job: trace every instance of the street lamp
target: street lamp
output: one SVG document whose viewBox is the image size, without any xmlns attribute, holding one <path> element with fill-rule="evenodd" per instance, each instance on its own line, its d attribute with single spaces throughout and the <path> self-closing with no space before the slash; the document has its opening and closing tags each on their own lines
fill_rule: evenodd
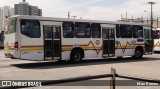
<svg viewBox="0 0 160 89">
<path fill-rule="evenodd" d="M 153 39 L 153 7 L 152 9 L 153 5 L 153 4 L 157 4 L 154 2 L 149 2 L 147 3 L 151 5 L 151 36 Z M 152 39 L 151 43 L 154 44 L 154 40 Z M 151 45 L 151 48 L 153 48 L 153 45 Z"/>
</svg>

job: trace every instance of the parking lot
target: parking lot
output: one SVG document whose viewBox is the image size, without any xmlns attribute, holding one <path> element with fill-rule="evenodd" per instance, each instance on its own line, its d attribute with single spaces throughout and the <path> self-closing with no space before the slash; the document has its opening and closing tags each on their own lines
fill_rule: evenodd
<svg viewBox="0 0 160 89">
<path fill-rule="evenodd" d="M 76 64 L 72 64 L 67 62 L 62 63 L 54 61 L 50 62 L 27 61 L 25 60 L 18 60 L 7 58 L 4 57 L 4 52 L 2 49 L 0 52 L 0 80 L 56 80 L 66 78 L 76 77 L 83 76 L 93 75 L 110 74 L 111 72 L 111 68 L 115 68 L 117 73 L 120 74 L 130 75 L 134 76 L 141 77 L 156 79 L 160 80 L 160 69 L 159 71 L 160 65 L 160 54 L 156 54 L 144 56 L 144 58 L 139 60 L 129 58 L 117 59 L 116 58 L 108 59 L 104 60 L 104 59 L 85 60 L 81 63 Z M 152 88 L 154 87 L 147 87 L 141 88 L 143 87 L 139 88 L 133 88 L 136 89 L 159 89 L 158 87 Z M 69 89 L 72 87 L 66 87 L 65 88 Z M 99 88 L 93 87 L 97 89 Z M 120 89 L 122 88 L 118 88 L 116 89 Z"/>
</svg>

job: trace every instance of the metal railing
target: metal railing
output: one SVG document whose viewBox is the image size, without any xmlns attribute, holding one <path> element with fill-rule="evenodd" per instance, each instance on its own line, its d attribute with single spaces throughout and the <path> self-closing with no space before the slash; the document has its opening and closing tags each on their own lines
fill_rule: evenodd
<svg viewBox="0 0 160 89">
<path fill-rule="evenodd" d="M 121 78 L 135 80 L 147 82 L 156 83 L 160 85 L 160 80 L 150 79 L 144 78 L 140 78 L 131 76 L 121 75 L 117 74 L 115 69 L 111 68 L 111 74 L 96 75 L 94 76 L 87 76 L 77 77 L 64 79 L 58 80 L 56 80 L 44 81 L 40 83 L 44 86 L 51 85 L 52 85 L 68 83 L 82 81 L 94 79 L 109 78 L 109 77 L 111 78 L 110 81 L 110 89 L 115 89 L 116 83 L 116 77 Z M 12 86 L 8 87 L 0 87 L 0 89 L 2 88 L 3 89 L 13 89 L 17 88 L 15 89 L 19 88 L 23 88 L 32 87 L 30 86 Z"/>
</svg>

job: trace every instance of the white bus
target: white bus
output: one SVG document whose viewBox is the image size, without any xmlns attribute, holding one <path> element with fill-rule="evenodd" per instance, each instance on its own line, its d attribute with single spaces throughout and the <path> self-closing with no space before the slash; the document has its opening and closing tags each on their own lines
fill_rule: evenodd
<svg viewBox="0 0 160 89">
<path fill-rule="evenodd" d="M 97 59 L 115 57 L 121 58 L 124 56 L 130 56 L 136 59 L 140 59 L 143 55 L 148 54 L 153 54 L 153 40 L 151 34 L 151 30 L 149 25 L 140 23 L 118 22 L 91 20 L 74 19 L 60 18 L 42 17 L 36 16 L 15 16 L 9 18 L 8 25 L 8 29 L 5 33 L 5 56 L 18 59 L 37 60 L 68 60 L 76 62 L 80 61 L 83 59 L 90 59 L 92 58 Z"/>
<path fill-rule="evenodd" d="M 154 43 L 154 51 L 157 52 L 159 51 L 160 53 L 160 28 L 157 28 L 153 30 Z"/>
</svg>

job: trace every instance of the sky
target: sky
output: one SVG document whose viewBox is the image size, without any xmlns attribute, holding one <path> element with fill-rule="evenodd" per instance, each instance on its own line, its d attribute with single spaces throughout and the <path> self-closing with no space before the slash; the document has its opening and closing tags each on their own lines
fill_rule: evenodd
<svg viewBox="0 0 160 89">
<path fill-rule="evenodd" d="M 127 17 L 131 19 L 133 14 L 133 18 L 142 18 L 140 17 L 146 18 L 150 18 L 150 5 L 146 3 L 152 1 L 158 3 L 153 6 L 154 18 L 159 17 L 160 17 L 160 0 L 26 0 L 30 5 L 37 6 L 41 9 L 42 9 L 43 16 L 48 17 L 58 17 L 67 18 L 68 14 L 68 10 L 70 12 L 71 16 L 77 16 L 77 20 L 78 19 L 81 17 L 83 19 L 106 20 L 113 21 L 117 20 L 121 20 L 121 16 L 122 14 L 125 19 L 126 15 L 126 11 L 128 13 Z M 14 7 L 14 4 L 16 4 L 20 2 L 22 2 L 22 0 L 0 0 L 0 7 L 5 6 L 3 5 L 8 5 L 12 7 Z M 143 12 L 146 11 L 148 12 Z"/>
</svg>

